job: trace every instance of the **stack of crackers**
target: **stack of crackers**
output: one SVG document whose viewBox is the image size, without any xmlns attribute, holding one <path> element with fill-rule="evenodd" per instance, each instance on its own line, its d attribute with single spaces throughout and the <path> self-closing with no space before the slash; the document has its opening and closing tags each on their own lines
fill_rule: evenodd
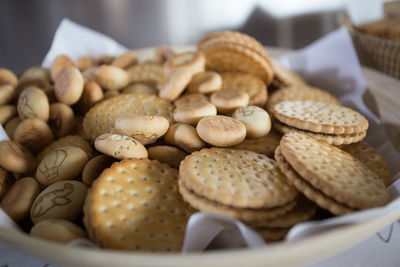
<svg viewBox="0 0 400 267">
<path fill-rule="evenodd" d="M 319 88 L 312 87 L 298 75 L 270 58 L 262 45 L 251 37 L 241 33 L 227 31 L 208 34 L 200 40 L 195 51 L 176 53 L 164 45 L 156 49 L 153 59 L 139 63 L 133 50 L 119 56 L 82 57 L 74 61 L 66 55 L 57 56 L 50 69 L 35 66 L 17 76 L 9 70 L 0 68 L 0 120 L 11 140 L 0 142 L 0 207 L 33 236 L 66 243 L 74 239 L 87 237 L 100 247 L 127 250 L 150 251 L 181 251 L 187 222 L 191 214 L 198 211 L 219 213 L 240 220 L 256 231 L 268 242 L 282 240 L 294 224 L 314 219 L 322 211 L 333 216 L 384 205 L 390 201 L 386 186 L 391 182 L 388 167 L 380 154 L 362 141 L 367 132 L 368 122 L 362 114 L 341 105 L 335 97 Z"/>
</svg>

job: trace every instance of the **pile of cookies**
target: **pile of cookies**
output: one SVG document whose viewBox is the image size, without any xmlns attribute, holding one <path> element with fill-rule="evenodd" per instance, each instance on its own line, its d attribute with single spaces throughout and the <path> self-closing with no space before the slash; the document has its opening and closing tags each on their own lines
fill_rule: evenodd
<svg viewBox="0 0 400 267">
<path fill-rule="evenodd" d="M 220 213 L 242 221 L 268 241 L 282 240 L 294 224 L 313 219 L 322 209 L 332 215 L 340 215 L 363 209 L 384 205 L 390 201 L 386 186 L 391 182 L 388 167 L 380 154 L 361 140 L 366 136 L 368 123 L 362 114 L 344 106 L 332 95 L 309 85 L 300 77 L 270 58 L 261 44 L 246 34 L 226 31 L 208 34 L 199 41 L 196 51 L 177 53 L 164 46 L 156 48 L 153 60 L 138 62 L 133 50 L 119 56 L 82 57 L 75 61 L 62 54 L 54 60 L 51 69 L 33 67 L 17 76 L 7 69 L 0 69 L 0 121 L 11 140 L 0 142 L 0 207 L 26 231 L 34 236 L 66 243 L 77 238 L 89 238 L 100 247 L 127 250 L 158 251 L 179 251 L 182 247 L 187 221 L 195 210 Z"/>
</svg>

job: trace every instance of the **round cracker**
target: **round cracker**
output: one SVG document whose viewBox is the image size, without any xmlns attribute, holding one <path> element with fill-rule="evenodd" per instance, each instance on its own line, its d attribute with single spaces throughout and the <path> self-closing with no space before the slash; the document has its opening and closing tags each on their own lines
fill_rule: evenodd
<svg viewBox="0 0 400 267">
<path fill-rule="evenodd" d="M 226 40 L 231 42 L 245 45 L 249 47 L 255 47 L 252 49 L 257 50 L 262 50 L 266 52 L 264 47 L 254 38 L 246 34 L 234 31 L 217 31 L 211 33 L 204 36 L 199 40 L 197 45 L 200 47 L 204 45 L 207 42 L 214 39 L 219 38 L 225 38 Z"/>
<path fill-rule="evenodd" d="M 354 143 L 359 142 L 365 138 L 366 136 L 366 132 L 357 133 L 351 134 L 327 134 L 315 133 L 308 131 L 301 130 L 293 127 L 288 126 L 278 121 L 274 121 L 273 123 L 273 127 L 277 130 L 283 134 L 295 133 L 299 133 L 314 137 L 320 140 L 322 140 L 330 144 L 335 145 L 345 145 Z"/>
<path fill-rule="evenodd" d="M 282 135 L 277 132 L 273 130 L 272 130 L 265 136 L 260 138 L 254 139 L 246 139 L 241 142 L 241 143 L 231 147 L 229 148 L 236 149 L 249 150 L 258 153 L 263 154 L 269 157 L 273 157 L 275 149 L 279 145 Z"/>
<path fill-rule="evenodd" d="M 315 203 L 322 208 L 328 210 L 335 215 L 341 215 L 350 213 L 356 211 L 356 210 L 346 205 L 342 204 L 331 198 L 325 195 L 320 191 L 316 189 L 310 184 L 296 173 L 296 172 L 285 159 L 281 151 L 280 147 L 279 145 L 275 151 L 275 158 L 280 169 L 291 183 L 296 187 L 296 189 L 303 193 L 307 198 Z"/>
<path fill-rule="evenodd" d="M 238 32 L 232 31 L 217 31 L 219 32 L 214 32 L 203 37 L 198 43 L 198 50 L 204 49 L 202 48 L 211 44 L 223 42 L 224 43 L 231 43 L 237 45 L 243 46 L 257 53 L 263 57 L 269 64 L 272 64 L 271 59 L 268 55 L 266 50 L 263 45 L 254 38 L 246 34 Z"/>
<path fill-rule="evenodd" d="M 275 105 L 272 111 L 274 116 L 281 122 L 298 129 L 310 131 L 317 133 L 336 134 L 349 134 L 366 132 L 368 128 L 368 122 L 362 114 L 349 108 L 322 102 L 306 101 L 284 101 Z"/>
<path fill-rule="evenodd" d="M 201 48 L 201 52 L 203 52 L 206 58 L 206 68 L 220 72 L 228 71 L 248 73 L 258 76 L 268 84 L 273 80 L 273 71 L 271 65 L 267 62 L 263 56 L 243 46 L 230 43 L 216 43 L 211 45 Z"/>
<path fill-rule="evenodd" d="M 162 65 L 161 64 L 151 63 L 142 63 L 133 66 L 127 69 L 128 74 L 129 74 L 131 84 L 132 83 L 144 83 L 156 88 L 160 89 L 160 88 L 165 82 L 166 78 L 164 74 L 164 69 Z"/>
<path fill-rule="evenodd" d="M 198 195 L 191 190 L 187 189 L 183 184 L 181 178 L 179 181 L 179 191 L 185 200 L 194 208 L 203 212 L 214 212 L 226 215 L 242 221 L 246 223 L 252 224 L 259 221 L 273 219 L 283 215 L 291 210 L 296 205 L 296 201 L 291 201 L 286 204 L 282 206 L 275 207 L 268 209 L 258 209 L 236 208 L 229 206 L 224 205 L 215 201 L 211 201 L 205 198 Z"/>
<path fill-rule="evenodd" d="M 286 179 L 277 166 L 275 161 L 264 155 L 249 151 L 232 149 L 216 148 L 210 148 L 195 152 L 185 158 L 181 163 L 179 171 L 180 177 L 184 185 L 198 195 L 222 204 L 238 208 L 269 208 L 281 206 L 291 201 L 297 196 L 297 192 L 294 188 L 286 182 Z"/>
<path fill-rule="evenodd" d="M 384 182 L 387 187 L 390 183 L 391 177 L 389 168 L 382 155 L 372 147 L 366 143 L 360 142 L 361 143 L 356 143 L 349 145 L 343 146 L 342 149 L 365 164 L 368 168 L 378 175 Z"/>
<path fill-rule="evenodd" d="M 280 216 L 273 219 L 264 220 L 256 221 L 251 222 L 251 226 L 259 227 L 276 228 L 288 228 L 293 226 L 296 224 L 309 220 L 316 212 L 316 205 L 312 202 L 308 200 L 304 197 L 299 197 L 296 206 L 291 210 L 283 215 Z"/>
<path fill-rule="evenodd" d="M 303 101 L 307 100 L 311 101 L 322 102 L 332 104 L 341 105 L 337 98 L 327 92 L 324 91 L 317 88 L 309 87 L 289 86 L 291 87 L 282 88 L 273 93 L 268 99 L 267 106 L 268 110 L 272 110 L 273 107 L 277 104 L 284 101 L 292 101 L 299 100 Z"/>
<path fill-rule="evenodd" d="M 181 161 L 185 158 L 187 154 L 183 151 L 177 148 L 172 146 L 159 145 L 157 146 L 153 146 L 148 148 L 148 155 L 149 159 L 154 160 L 156 160 L 162 163 L 165 163 L 174 168 L 178 169 Z"/>
<path fill-rule="evenodd" d="M 390 201 L 390 196 L 382 180 L 373 172 L 358 160 L 342 150 L 336 147 L 318 139 L 301 134 L 288 134 L 283 137 L 280 144 L 281 150 L 286 160 L 298 174 L 315 188 L 321 191 L 326 195 L 336 200 L 337 202 L 345 204 L 356 209 L 365 209 L 384 205 Z"/>
<path fill-rule="evenodd" d="M 221 89 L 225 89 L 234 88 L 239 89 L 246 92 L 249 96 L 249 101 L 248 105 L 256 105 L 263 106 L 267 100 L 267 91 L 265 83 L 258 77 L 254 75 L 242 73 L 228 72 L 224 72 L 226 73 L 221 73 L 222 85 Z"/>
<path fill-rule="evenodd" d="M 44 157 L 53 151 L 54 151 L 62 147 L 69 146 L 74 146 L 80 148 L 84 151 L 85 151 L 89 159 L 93 157 L 93 149 L 90 143 L 81 137 L 76 135 L 71 135 L 64 137 L 52 142 L 36 155 L 36 158 L 38 165 Z"/>
<path fill-rule="evenodd" d="M 182 246 L 186 223 L 193 210 L 183 201 L 178 191 L 178 171 L 165 164 L 145 159 L 131 159 L 115 163 L 110 168 L 105 170 L 93 184 L 84 205 L 84 222 L 91 239 L 101 247 L 128 250 L 151 251 L 180 251 Z"/>
<path fill-rule="evenodd" d="M 272 59 L 271 62 L 274 69 L 274 72 L 275 76 L 280 82 L 281 83 L 286 86 L 308 86 L 308 84 L 296 73 L 286 68 L 276 60 Z"/>
<path fill-rule="evenodd" d="M 116 118 L 139 115 L 145 115 L 164 116 L 170 123 L 173 121 L 172 112 L 174 108 L 173 105 L 166 100 L 159 98 L 153 95 L 143 94 L 122 94 L 105 100 L 97 104 L 92 108 L 89 111 L 84 118 L 83 125 L 86 135 L 94 141 L 99 135 L 106 133 L 110 133 L 113 131 Z"/>
</svg>

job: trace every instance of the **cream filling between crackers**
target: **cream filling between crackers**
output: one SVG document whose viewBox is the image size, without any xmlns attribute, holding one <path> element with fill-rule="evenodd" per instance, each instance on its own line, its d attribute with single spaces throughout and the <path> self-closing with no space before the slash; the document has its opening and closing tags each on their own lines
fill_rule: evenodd
<svg viewBox="0 0 400 267">
<path fill-rule="evenodd" d="M 322 191 L 316 188 L 299 174 L 290 164 L 286 159 L 284 159 L 288 165 L 288 166 L 294 173 L 297 177 L 299 179 L 303 182 L 309 187 L 315 191 L 319 193 L 328 199 L 335 203 L 344 207 L 355 211 L 360 210 L 358 209 L 347 205 L 347 204 L 340 202 L 333 198 L 334 197 L 329 196 Z M 314 203 L 315 203 L 312 199 L 308 199 L 311 201 Z M 318 207 L 318 204 L 317 205 Z"/>
<path fill-rule="evenodd" d="M 198 194 L 191 189 L 190 189 L 186 186 L 184 182 L 183 181 L 182 185 L 189 193 L 204 201 L 208 202 L 217 206 L 224 207 L 237 210 L 248 210 L 259 211 L 263 210 L 266 211 L 270 210 L 272 211 L 277 208 L 281 207 L 282 206 L 278 206 L 270 208 L 263 208 L 259 209 L 251 208 L 240 208 L 228 205 L 225 205 L 217 201 L 209 199 L 205 197 Z M 283 206 L 289 203 L 289 202 L 282 205 Z M 297 201 L 296 197 L 295 200 Z"/>
<path fill-rule="evenodd" d="M 304 133 L 308 133 L 316 135 L 328 136 L 333 137 L 354 137 L 360 135 L 360 133 L 346 134 L 331 134 L 316 132 L 311 131 L 298 128 L 288 125 L 280 121 L 278 121 L 281 125 L 293 130 L 296 131 Z"/>
</svg>

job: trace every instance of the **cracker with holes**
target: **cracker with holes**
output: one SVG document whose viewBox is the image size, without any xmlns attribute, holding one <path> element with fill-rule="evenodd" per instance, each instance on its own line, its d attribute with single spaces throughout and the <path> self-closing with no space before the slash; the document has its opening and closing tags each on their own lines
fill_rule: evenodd
<svg viewBox="0 0 400 267">
<path fill-rule="evenodd" d="M 336 215 L 344 214 L 357 210 L 386 205 L 390 200 L 389 194 L 383 182 L 375 173 L 354 157 L 338 148 L 325 142 L 303 134 L 288 134 L 283 137 L 280 144 L 275 153 L 275 157 L 279 167 L 291 183 L 308 198 L 327 210 Z"/>
<path fill-rule="evenodd" d="M 273 73 L 272 66 L 263 56 L 252 50 L 242 46 L 230 43 L 218 42 L 200 48 L 202 53 L 203 52 L 206 58 L 206 69 L 213 70 L 219 72 L 224 72 L 228 71 L 233 72 L 242 72 L 252 74 L 259 77 L 268 84 L 272 81 Z"/>
<path fill-rule="evenodd" d="M 144 83 L 149 85 L 155 88 L 160 88 L 165 82 L 166 78 L 164 74 L 164 69 L 162 65 L 161 64 L 151 63 L 141 63 L 143 64 L 132 65 L 134 66 L 128 68 L 127 70 L 130 80 L 131 83 Z"/>
<path fill-rule="evenodd" d="M 297 190 L 286 182 L 286 179 L 277 166 L 275 161 L 264 155 L 255 153 L 250 151 L 219 148 L 211 148 L 195 152 L 188 156 L 181 162 L 179 170 L 180 180 L 180 190 L 185 200 L 189 202 L 192 206 L 203 211 L 212 211 L 221 212 L 229 216 L 240 219 L 247 222 L 257 220 L 262 220 L 276 217 L 282 215 L 293 208 L 295 199 L 297 195 Z"/>
<path fill-rule="evenodd" d="M 342 145 L 350 144 L 358 142 L 366 137 L 366 132 L 350 134 L 332 134 L 316 133 L 314 132 L 301 130 L 287 125 L 275 120 L 273 123 L 273 127 L 278 131 L 283 134 L 295 133 L 299 133 L 307 135 L 324 141 L 330 144 L 337 145 L 337 146 Z"/>
<path fill-rule="evenodd" d="M 291 101 L 300 100 L 304 101 L 306 100 L 326 103 L 331 104 L 341 105 L 338 99 L 329 93 L 317 88 L 309 87 L 305 87 L 292 86 L 288 87 L 282 88 L 276 91 L 269 97 L 266 105 L 268 110 L 272 110 L 273 107 L 277 104 L 284 101 Z"/>
<path fill-rule="evenodd" d="M 312 202 L 305 198 L 306 197 L 300 196 L 294 208 L 285 214 L 281 216 L 268 220 L 261 220 L 252 222 L 251 225 L 252 227 L 273 228 L 277 228 L 282 229 L 289 228 L 299 223 L 309 220 L 313 217 L 316 212 L 316 205 Z"/>
<path fill-rule="evenodd" d="M 153 95 L 143 94 L 123 94 L 104 100 L 89 110 L 83 122 L 83 126 L 86 134 L 90 139 L 95 140 L 99 135 L 112 132 L 117 118 L 139 115 L 144 115 L 161 116 L 165 118 L 171 123 L 173 119 L 172 114 L 174 108 L 172 104 L 166 100 L 157 97 Z"/>
<path fill-rule="evenodd" d="M 274 126 L 279 131 L 283 133 L 302 133 L 325 141 L 335 145 L 349 144 L 361 141 L 365 137 L 368 126 L 368 121 L 362 114 L 349 108 L 333 104 L 328 104 L 323 102 L 305 101 L 284 101 L 275 105 L 272 109 L 272 113 L 277 121 Z"/>
<path fill-rule="evenodd" d="M 90 239 L 100 246 L 106 248 L 156 252 L 181 251 L 186 224 L 189 217 L 193 211 L 188 204 L 183 201 L 178 191 L 178 171 L 165 164 L 145 159 L 132 159 L 114 163 L 110 168 L 105 170 L 93 184 L 84 205 L 84 223 L 88 231 Z"/>
<path fill-rule="evenodd" d="M 272 59 L 271 62 L 274 69 L 274 78 L 276 78 L 279 82 L 281 84 L 284 86 L 308 86 L 308 84 L 296 73 L 286 68 L 276 60 Z"/>
<path fill-rule="evenodd" d="M 265 83 L 258 77 L 254 75 L 242 73 L 232 72 L 224 72 L 226 73 L 221 73 L 222 85 L 221 89 L 228 89 L 232 88 L 241 90 L 247 93 L 249 97 L 248 105 L 257 105 L 261 106 L 265 104 L 267 100 L 267 91 Z"/>
<path fill-rule="evenodd" d="M 370 169 L 378 175 L 384 182 L 387 187 L 390 183 L 391 178 L 389 168 L 382 155 L 372 147 L 366 143 L 360 142 L 354 144 L 343 146 L 342 149 L 356 158 L 366 165 Z"/>
<path fill-rule="evenodd" d="M 254 139 L 250 139 L 246 138 L 240 143 L 229 148 L 237 149 L 248 150 L 258 153 L 266 155 L 273 158 L 275 149 L 279 145 L 282 135 L 276 131 L 272 129 L 266 136 L 260 138 Z"/>
<path fill-rule="evenodd" d="M 201 50 L 206 47 L 215 43 L 230 43 L 245 47 L 257 53 L 263 57 L 267 62 L 271 64 L 271 59 L 268 55 L 266 50 L 263 45 L 254 38 L 248 35 L 239 32 L 229 31 L 220 31 L 214 32 L 209 34 L 205 36 L 200 40 L 198 42 L 198 49 Z"/>
<path fill-rule="evenodd" d="M 220 71 L 234 71 L 254 74 L 260 77 L 268 84 L 272 81 L 274 75 L 271 60 L 262 44 L 255 39 L 243 33 L 228 31 L 222 31 L 209 34 L 205 36 L 198 42 L 197 46 L 198 50 L 204 53 L 207 61 L 206 68 L 213 69 Z"/>
<path fill-rule="evenodd" d="M 227 205 L 224 205 L 215 201 L 209 200 L 206 198 L 198 195 L 191 190 L 187 189 L 183 184 L 182 179 L 179 182 L 179 190 L 185 201 L 186 201 L 194 208 L 203 212 L 214 212 L 226 215 L 246 223 L 252 225 L 268 220 L 273 220 L 282 216 L 291 211 L 296 205 L 296 200 L 291 201 L 284 205 L 276 207 L 263 209 L 243 208 L 232 207 Z"/>
</svg>

